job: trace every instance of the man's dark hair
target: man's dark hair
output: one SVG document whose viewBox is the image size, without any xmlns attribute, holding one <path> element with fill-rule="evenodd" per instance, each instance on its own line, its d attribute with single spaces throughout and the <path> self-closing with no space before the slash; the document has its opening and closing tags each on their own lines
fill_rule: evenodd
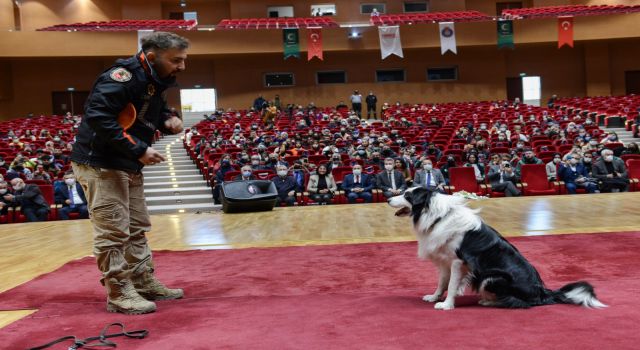
<svg viewBox="0 0 640 350">
<path fill-rule="evenodd" d="M 150 50 L 156 50 L 163 51 L 174 48 L 182 50 L 186 49 L 190 46 L 188 39 L 180 36 L 174 33 L 168 32 L 155 32 L 146 36 L 141 39 L 141 43 L 142 51 L 146 53 Z"/>
</svg>

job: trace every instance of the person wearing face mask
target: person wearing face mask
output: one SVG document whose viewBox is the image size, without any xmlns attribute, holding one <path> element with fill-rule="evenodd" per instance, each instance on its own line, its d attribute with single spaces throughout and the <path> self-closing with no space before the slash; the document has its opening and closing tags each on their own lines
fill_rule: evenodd
<svg viewBox="0 0 640 350">
<path fill-rule="evenodd" d="M 582 151 L 585 152 L 592 152 L 596 150 L 597 150 L 598 142 L 596 139 L 592 138 L 584 145 L 583 144 Z"/>
<path fill-rule="evenodd" d="M 601 183 L 600 188 L 601 192 L 627 192 L 629 183 L 627 170 L 623 160 L 613 155 L 613 151 L 604 148 L 601 152 L 601 157 L 593 164 L 592 169 L 593 176 Z"/>
<path fill-rule="evenodd" d="M 237 175 L 234 179 L 234 181 L 243 181 L 256 180 L 256 178 L 254 174 L 253 173 L 251 166 L 247 165 L 241 167 L 241 173 Z"/>
<path fill-rule="evenodd" d="M 610 132 L 607 136 L 600 141 L 601 144 L 615 143 L 619 143 L 620 142 L 618 138 L 617 133 L 613 132 Z"/>
<path fill-rule="evenodd" d="M 435 157 L 436 162 L 439 161 L 442 156 L 442 151 L 433 143 L 426 142 L 424 146 L 426 149 L 424 153 L 426 154 L 424 155 Z"/>
<path fill-rule="evenodd" d="M 284 203 L 288 206 L 293 206 L 295 203 L 295 198 L 297 185 L 295 180 L 293 176 L 289 176 L 287 167 L 283 165 L 277 165 L 277 176 L 271 179 L 277 188 L 278 194 L 276 201 L 276 205 L 279 206 Z"/>
<path fill-rule="evenodd" d="M 328 171 L 332 171 L 334 169 L 338 167 L 343 166 L 343 164 L 341 156 L 339 153 L 335 153 L 331 156 L 331 160 L 328 164 Z"/>
<path fill-rule="evenodd" d="M 583 154 L 582 163 L 586 170 L 588 174 L 588 177 L 592 177 L 593 156 L 592 154 L 593 153 L 587 152 Z"/>
<path fill-rule="evenodd" d="M 558 167 L 562 161 L 562 155 L 559 153 L 554 153 L 554 157 L 551 161 L 547 163 L 545 167 L 548 180 L 549 181 L 556 181 L 558 174 L 557 176 L 557 171 Z"/>
<path fill-rule="evenodd" d="M 421 163 L 420 169 L 416 171 L 413 182 L 413 186 L 417 186 L 426 188 L 434 191 L 438 191 L 445 194 L 444 186 L 446 185 L 446 181 L 440 170 L 433 167 L 433 164 L 431 160 L 427 158 L 424 158 Z"/>
<path fill-rule="evenodd" d="M 345 176 L 341 185 L 342 190 L 344 190 L 347 195 L 348 202 L 352 204 L 356 202 L 357 199 L 363 199 L 365 203 L 371 203 L 373 200 L 373 196 L 372 191 L 374 186 L 372 177 L 362 172 L 362 166 L 358 164 L 354 164 L 352 169 L 352 173 Z"/>
<path fill-rule="evenodd" d="M 27 184 L 20 178 L 15 178 L 10 181 L 13 189 L 13 194 L 8 193 L 3 196 L 5 201 L 12 203 L 12 206 L 20 206 L 22 213 L 26 216 L 27 221 L 31 222 L 46 221 L 48 217 L 50 208 L 49 205 L 44 198 L 39 187 L 34 184 Z"/>
<path fill-rule="evenodd" d="M 393 158 L 386 158 L 384 161 L 384 168 L 381 172 L 376 175 L 376 180 L 377 188 L 382 189 L 384 194 L 385 198 L 390 198 L 390 197 L 402 194 L 406 189 L 407 187 L 405 179 L 403 175 L 400 171 L 394 169 L 395 167 L 395 163 Z"/>
<path fill-rule="evenodd" d="M 640 154 L 640 150 L 636 142 L 630 142 L 621 153 L 622 155 L 629 154 Z"/>
<path fill-rule="evenodd" d="M 335 192 L 337 191 L 337 185 L 332 175 L 327 171 L 327 167 L 324 165 L 319 165 L 315 174 L 312 173 L 312 168 L 310 168 L 310 175 L 306 190 L 309 194 L 309 196 L 312 200 L 321 205 L 330 204 Z"/>
<path fill-rule="evenodd" d="M 212 179 L 213 184 L 213 188 L 214 204 L 221 204 L 220 191 L 220 187 L 224 182 L 225 177 L 228 172 L 235 170 L 231 161 L 231 155 L 225 154 L 220 161 L 216 166 L 217 169 L 215 173 L 215 177 Z"/>
<path fill-rule="evenodd" d="M 255 154 L 251 156 L 250 161 L 250 165 L 253 171 L 259 170 L 263 170 L 267 169 L 266 167 L 261 164 L 261 160 L 260 155 L 256 154 Z"/>
<path fill-rule="evenodd" d="M 569 194 L 576 194 L 576 188 L 584 188 L 589 193 L 593 193 L 598 192 L 598 188 L 596 184 L 589 180 L 587 171 L 583 164 L 579 162 L 579 155 L 574 154 L 566 156 L 565 161 L 560 163 L 558 167 L 558 178 L 560 181 L 564 181 L 566 189 Z"/>
<path fill-rule="evenodd" d="M 84 219 L 88 218 L 88 211 L 86 198 L 81 185 L 76 180 L 73 172 L 69 171 L 63 176 L 63 182 L 58 182 L 55 187 L 55 203 L 63 206 L 58 209 L 58 216 L 60 220 L 69 220 L 69 213 L 76 212 L 74 213 L 79 213 L 79 218 Z"/>
</svg>

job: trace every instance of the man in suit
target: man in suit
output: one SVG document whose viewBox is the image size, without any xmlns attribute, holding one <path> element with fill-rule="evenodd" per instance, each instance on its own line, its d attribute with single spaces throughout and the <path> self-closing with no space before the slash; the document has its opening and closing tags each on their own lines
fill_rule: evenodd
<svg viewBox="0 0 640 350">
<path fill-rule="evenodd" d="M 371 203 L 373 199 L 372 191 L 373 189 L 373 184 L 369 175 L 362 173 L 362 166 L 358 164 L 355 164 L 352 169 L 353 173 L 345 176 L 342 183 L 342 188 L 347 194 L 348 203 L 355 203 L 357 198 L 362 198 L 367 203 Z"/>
<path fill-rule="evenodd" d="M 413 186 L 418 186 L 426 188 L 432 190 L 436 190 L 442 193 L 445 193 L 444 188 L 446 182 L 444 177 L 439 169 L 434 169 L 433 165 L 431 160 L 427 158 L 422 161 L 422 169 L 416 171 L 414 178 Z"/>
<path fill-rule="evenodd" d="M 404 176 L 400 171 L 394 170 L 394 165 L 395 163 L 393 158 L 386 158 L 384 161 L 384 170 L 376 175 L 376 179 L 377 187 L 383 190 L 383 195 L 387 198 L 401 194 L 405 191 L 407 187 Z"/>
<path fill-rule="evenodd" d="M 558 170 L 558 179 L 564 182 L 568 193 L 571 194 L 576 194 L 576 188 L 578 187 L 585 188 L 588 193 L 595 193 L 598 189 L 596 183 L 588 181 L 588 173 L 586 168 L 583 164 L 579 162 L 578 155 L 567 155 L 564 163 L 560 163 Z"/>
<path fill-rule="evenodd" d="M 256 180 L 256 178 L 253 174 L 253 171 L 251 166 L 250 165 L 246 165 L 241 168 L 241 174 L 237 175 L 234 179 L 234 181 L 241 181 Z"/>
<path fill-rule="evenodd" d="M 498 192 L 503 192 L 506 197 L 516 196 L 520 196 L 521 192 L 516 188 L 517 177 L 511 165 L 508 161 L 502 161 L 499 168 L 491 167 L 487 176 L 487 177 L 490 182 L 492 190 Z"/>
<path fill-rule="evenodd" d="M 21 207 L 21 210 L 29 222 L 46 221 L 49 213 L 49 205 L 45 200 L 38 186 L 34 184 L 27 184 L 20 178 L 15 178 L 11 180 L 11 184 L 14 190 L 14 194 L 5 194 L 4 199 L 9 202 Z"/>
<path fill-rule="evenodd" d="M 272 180 L 276 187 L 278 194 L 276 205 L 280 206 L 279 205 L 284 202 L 288 206 L 293 206 L 295 202 L 295 197 L 297 184 L 293 176 L 289 176 L 287 167 L 283 165 L 277 165 L 277 175 L 279 176 L 273 178 Z"/>
<path fill-rule="evenodd" d="M 605 148 L 601 153 L 601 157 L 594 165 L 593 163 L 592 172 L 594 177 L 601 181 L 601 192 L 611 192 L 615 189 L 621 192 L 627 192 L 629 181 L 627 171 L 623 160 L 613 156 L 613 151 Z"/>
<path fill-rule="evenodd" d="M 56 204 L 60 204 L 63 206 L 58 211 L 58 216 L 60 220 L 69 220 L 69 213 L 75 212 L 80 214 L 79 217 L 83 219 L 88 218 L 87 200 L 81 185 L 77 183 L 73 172 L 69 171 L 63 177 L 64 182 L 56 184 L 55 193 L 55 200 Z"/>
</svg>

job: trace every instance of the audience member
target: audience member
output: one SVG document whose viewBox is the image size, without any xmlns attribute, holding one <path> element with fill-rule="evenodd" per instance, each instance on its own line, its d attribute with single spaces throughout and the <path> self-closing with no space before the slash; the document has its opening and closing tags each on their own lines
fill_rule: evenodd
<svg viewBox="0 0 640 350">
<path fill-rule="evenodd" d="M 352 106 L 353 112 L 357 114 L 359 118 L 361 118 L 362 104 L 362 96 L 359 92 L 358 90 L 355 90 L 353 94 L 350 96 L 350 100 L 352 104 Z"/>
<path fill-rule="evenodd" d="M 287 167 L 283 165 L 277 165 L 277 176 L 272 179 L 276 187 L 278 194 L 276 205 L 281 205 L 279 204 L 284 203 L 288 206 L 293 206 L 296 200 L 295 198 L 297 185 L 295 180 L 293 176 L 289 176 Z"/>
<path fill-rule="evenodd" d="M 593 176 L 601 182 L 601 187 L 600 185 L 601 192 L 612 192 L 613 190 L 621 192 L 627 191 L 629 182 L 625 165 L 623 160 L 613 156 L 613 151 L 607 149 L 602 150 L 600 159 L 593 164 L 592 168 Z"/>
<path fill-rule="evenodd" d="M 491 167 L 487 176 L 489 181 L 491 185 L 492 191 L 501 192 L 505 193 L 505 197 L 520 196 L 520 192 L 516 186 L 518 179 L 515 174 L 511 165 L 508 161 L 504 161 L 500 163 L 499 168 Z"/>
<path fill-rule="evenodd" d="M 310 176 L 306 191 L 310 193 L 309 197 L 313 200 L 321 205 L 330 204 L 334 194 L 337 190 L 337 186 L 332 175 L 327 171 L 327 167 L 324 165 L 319 165 L 317 171 L 317 173 Z"/>
<path fill-rule="evenodd" d="M 410 171 L 408 163 L 403 159 L 401 158 L 396 158 L 394 161 L 394 169 L 402 173 L 405 179 L 405 183 L 407 184 L 407 187 L 411 186 L 413 179 L 411 175 L 411 171 Z"/>
<path fill-rule="evenodd" d="M 15 178 L 10 182 L 14 190 L 12 194 L 5 194 L 3 197 L 6 201 L 11 202 L 13 206 L 20 206 L 23 214 L 24 214 L 28 222 L 46 221 L 50 210 L 49 204 L 45 200 L 38 185 L 32 184 L 27 184 L 20 178 Z"/>
<path fill-rule="evenodd" d="M 234 179 L 234 181 L 243 181 L 256 180 L 256 178 L 250 165 L 245 165 L 241 167 L 241 173 L 237 175 Z"/>
<path fill-rule="evenodd" d="M 0 215 L 7 215 L 8 213 L 8 208 L 11 206 L 12 202 L 5 199 L 4 197 L 8 192 L 8 185 L 6 181 L 2 180 L 0 180 Z"/>
<path fill-rule="evenodd" d="M 443 175 L 439 169 L 434 168 L 431 160 L 427 158 L 421 162 L 421 169 L 417 170 L 413 181 L 413 185 L 426 188 L 432 190 L 436 190 L 442 193 L 445 193 L 444 186 L 446 185 L 446 181 Z"/>
<path fill-rule="evenodd" d="M 63 206 L 58 209 L 58 217 L 62 220 L 69 220 L 69 213 L 79 213 L 79 218 L 84 219 L 88 218 L 87 200 L 81 185 L 76 182 L 75 175 L 69 171 L 63 177 L 64 182 L 57 182 L 55 189 L 55 203 Z"/>
<path fill-rule="evenodd" d="M 394 169 L 394 158 L 386 158 L 384 161 L 384 170 L 377 174 L 376 178 L 377 188 L 383 190 L 383 195 L 387 198 L 401 194 L 406 190 L 406 183 L 404 177 L 402 173 Z"/>
<path fill-rule="evenodd" d="M 556 181 L 558 176 L 557 173 L 557 169 L 562 160 L 562 155 L 559 153 L 554 153 L 554 157 L 551 161 L 546 164 L 546 172 L 548 181 Z"/>
<path fill-rule="evenodd" d="M 355 203 L 358 198 L 363 199 L 367 203 L 371 203 L 373 199 L 372 191 L 374 186 L 372 180 L 369 175 L 362 173 L 362 165 L 356 164 L 353 167 L 352 174 L 349 174 L 344 177 L 341 187 L 345 191 L 349 203 Z"/>
<path fill-rule="evenodd" d="M 366 98 L 367 110 L 367 119 L 371 118 L 371 113 L 373 113 L 373 118 L 376 119 L 377 117 L 377 111 L 376 107 L 377 103 L 377 98 L 373 91 L 369 91 L 369 93 Z"/>
<path fill-rule="evenodd" d="M 475 177 L 477 182 L 479 183 L 483 183 L 484 181 L 484 175 L 485 173 L 483 164 L 478 162 L 477 155 L 473 153 L 471 153 L 467 158 L 467 163 L 463 166 L 468 167 L 472 167 L 474 170 Z"/>
<path fill-rule="evenodd" d="M 527 164 L 543 164 L 543 162 L 539 159 L 535 157 L 535 153 L 530 149 L 526 149 L 528 150 L 525 150 L 523 158 L 519 161 L 517 166 L 516 169 L 516 177 L 520 178 L 521 174 L 521 166 Z"/>
<path fill-rule="evenodd" d="M 589 175 L 587 170 L 581 162 L 580 164 L 578 157 L 573 155 L 570 155 L 566 157 L 565 161 L 560 163 L 558 169 L 558 179 L 564 182 L 568 193 L 571 194 L 576 194 L 576 188 L 584 188 L 589 193 L 599 192 L 598 189 L 597 184 L 589 179 Z"/>
</svg>

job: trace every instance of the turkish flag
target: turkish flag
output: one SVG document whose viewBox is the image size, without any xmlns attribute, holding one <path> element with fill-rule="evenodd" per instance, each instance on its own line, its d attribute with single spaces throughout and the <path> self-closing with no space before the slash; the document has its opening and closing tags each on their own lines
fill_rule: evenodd
<svg viewBox="0 0 640 350">
<path fill-rule="evenodd" d="M 560 48 L 566 44 L 567 45 L 573 48 L 574 47 L 573 32 L 573 17 L 570 16 L 566 17 L 558 17 L 558 48 Z"/>
<path fill-rule="evenodd" d="M 321 60 L 323 60 L 322 38 L 321 29 L 319 28 L 315 28 L 311 29 L 308 29 L 308 39 L 307 43 L 308 49 L 308 61 L 310 61 L 313 57 L 317 57 Z"/>
</svg>

